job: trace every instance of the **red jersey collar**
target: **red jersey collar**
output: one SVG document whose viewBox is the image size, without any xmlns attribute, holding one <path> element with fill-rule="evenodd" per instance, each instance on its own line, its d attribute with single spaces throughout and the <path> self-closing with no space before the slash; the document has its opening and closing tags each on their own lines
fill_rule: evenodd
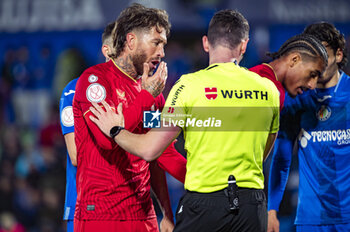
<svg viewBox="0 0 350 232">
<path fill-rule="evenodd" d="M 113 59 L 112 59 L 107 63 L 111 66 L 113 66 L 113 69 L 122 76 L 123 76 L 127 79 L 128 79 L 133 82 L 136 83 L 137 83 L 139 82 L 125 72 L 117 65 Z"/>
<path fill-rule="evenodd" d="M 275 72 L 271 65 L 270 65 L 266 63 L 261 64 L 268 69 L 269 69 L 270 73 L 271 71 L 275 77 L 276 81 L 278 81 L 278 77 Z"/>
</svg>

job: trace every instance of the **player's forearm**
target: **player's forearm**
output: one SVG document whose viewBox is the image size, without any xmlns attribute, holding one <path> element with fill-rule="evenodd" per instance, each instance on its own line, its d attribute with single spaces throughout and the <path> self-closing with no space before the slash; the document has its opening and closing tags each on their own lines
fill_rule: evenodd
<svg viewBox="0 0 350 232">
<path fill-rule="evenodd" d="M 149 134 L 134 134 L 126 130 L 122 130 L 115 138 L 115 142 L 121 147 L 128 152 L 137 156 L 149 162 L 154 160 L 159 157 L 162 152 L 162 147 L 160 147 L 160 145 L 155 143 L 155 139 L 154 141 Z"/>
<path fill-rule="evenodd" d="M 282 139 L 278 138 L 276 142 L 271 164 L 270 170 L 268 190 L 268 208 L 269 210 L 273 209 L 277 211 L 279 210 L 279 206 L 283 196 L 289 173 L 292 155 L 292 150 L 293 142 L 286 139 Z"/>
<path fill-rule="evenodd" d="M 264 162 L 270 153 L 277 137 L 277 133 L 272 133 L 268 135 L 268 137 L 265 148 L 263 158 L 264 160 Z"/>
<path fill-rule="evenodd" d="M 75 139 L 74 133 L 67 133 L 69 134 L 65 134 L 64 137 L 66 145 L 71 162 L 73 166 L 77 166 L 77 152 L 76 148 Z"/>
<path fill-rule="evenodd" d="M 166 176 L 164 171 L 158 166 L 157 162 L 154 161 L 150 163 L 151 179 L 151 185 L 152 189 L 155 194 L 158 201 L 160 207 L 163 213 L 163 216 L 168 218 L 172 223 L 173 221 L 173 215 L 171 207 L 169 194 L 167 186 Z"/>
<path fill-rule="evenodd" d="M 77 165 L 77 152 L 75 144 L 74 143 L 74 147 L 69 148 L 68 146 L 67 150 L 68 148 L 68 152 L 72 165 L 76 167 Z"/>
<path fill-rule="evenodd" d="M 178 135 L 181 131 L 181 128 L 177 127 L 171 127 L 166 130 L 154 129 L 145 134 L 134 134 L 126 130 L 123 130 L 114 138 L 115 142 L 119 144 L 122 148 L 130 153 L 142 158 L 147 161 L 152 161 L 159 157 L 162 153 L 171 143 Z"/>
</svg>

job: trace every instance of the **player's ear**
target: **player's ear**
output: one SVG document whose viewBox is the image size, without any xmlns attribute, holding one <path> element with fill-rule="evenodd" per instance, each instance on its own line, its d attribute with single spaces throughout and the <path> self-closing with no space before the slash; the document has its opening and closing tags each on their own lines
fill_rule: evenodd
<svg viewBox="0 0 350 232">
<path fill-rule="evenodd" d="M 102 53 L 106 59 L 106 60 L 111 59 L 109 57 L 110 51 L 110 47 L 108 45 L 104 44 L 101 48 Z"/>
<path fill-rule="evenodd" d="M 242 40 L 240 47 L 240 55 L 242 56 L 246 51 L 247 45 L 249 41 L 249 38 L 245 40 Z"/>
<path fill-rule="evenodd" d="M 336 59 L 336 63 L 340 63 L 343 59 L 343 50 L 342 52 L 340 48 L 338 48 L 335 54 Z"/>
<path fill-rule="evenodd" d="M 204 35 L 202 38 L 202 42 L 203 48 L 205 52 L 209 52 L 209 44 L 208 37 Z"/>
<path fill-rule="evenodd" d="M 136 46 L 137 38 L 136 34 L 131 32 L 127 34 L 126 37 L 126 45 L 129 49 L 130 50 L 134 50 Z"/>
<path fill-rule="evenodd" d="M 297 63 L 301 61 L 301 57 L 300 53 L 296 52 L 292 53 L 288 56 L 289 60 L 289 65 L 291 68 L 295 66 Z"/>
</svg>

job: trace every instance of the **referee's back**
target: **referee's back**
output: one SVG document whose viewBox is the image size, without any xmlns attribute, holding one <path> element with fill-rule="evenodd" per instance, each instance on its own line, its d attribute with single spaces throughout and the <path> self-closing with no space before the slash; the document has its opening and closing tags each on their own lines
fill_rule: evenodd
<svg viewBox="0 0 350 232">
<path fill-rule="evenodd" d="M 239 187 L 259 189 L 264 189 L 264 179 L 262 167 L 264 150 L 269 133 L 277 133 L 279 125 L 279 96 L 278 91 L 272 82 L 231 62 L 227 63 L 217 63 L 197 72 L 182 76 L 172 89 L 168 97 L 163 113 L 164 120 L 169 120 L 178 124 L 183 129 L 188 163 L 185 184 L 186 190 L 204 193 L 216 192 L 227 187 L 227 178 L 231 173 L 235 176 Z M 178 122 L 183 120 L 183 124 Z"/>
</svg>

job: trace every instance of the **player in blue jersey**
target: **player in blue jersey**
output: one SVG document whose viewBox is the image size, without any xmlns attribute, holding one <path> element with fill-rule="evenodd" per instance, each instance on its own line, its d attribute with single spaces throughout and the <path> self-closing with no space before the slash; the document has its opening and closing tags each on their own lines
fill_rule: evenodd
<svg viewBox="0 0 350 232">
<path fill-rule="evenodd" d="M 74 120 L 72 106 L 73 99 L 75 91 L 75 87 L 78 79 L 78 77 L 67 84 L 62 93 L 60 101 L 60 116 L 62 132 L 64 136 L 65 141 L 68 152 L 67 154 L 66 175 L 66 190 L 64 212 L 63 220 L 67 220 L 67 232 L 73 232 L 73 224 L 77 194 L 76 185 L 76 174 L 77 168 L 76 147 L 74 139 Z M 107 25 L 102 35 L 102 45 L 101 50 L 107 62 L 109 59 L 108 54 L 113 45 L 112 46 L 112 41 L 111 34 L 114 27 L 114 22 Z"/>
<path fill-rule="evenodd" d="M 325 46 L 329 56 L 327 69 L 319 80 L 316 89 L 308 91 L 293 99 L 287 95 L 284 108 L 281 113 L 281 123 L 279 135 L 276 142 L 270 171 L 268 208 L 269 212 L 268 221 L 268 232 L 279 232 L 279 222 L 277 218 L 277 213 L 287 181 L 293 150 L 294 141 L 296 140 L 299 163 L 299 193 L 297 213 L 295 222 L 297 231 L 305 232 L 332 231 L 350 231 L 350 137 L 350 77 L 341 70 L 347 62 L 345 41 L 344 36 L 331 24 L 323 22 L 310 25 L 305 29 L 303 33 L 311 34 L 318 38 Z"/>
</svg>

